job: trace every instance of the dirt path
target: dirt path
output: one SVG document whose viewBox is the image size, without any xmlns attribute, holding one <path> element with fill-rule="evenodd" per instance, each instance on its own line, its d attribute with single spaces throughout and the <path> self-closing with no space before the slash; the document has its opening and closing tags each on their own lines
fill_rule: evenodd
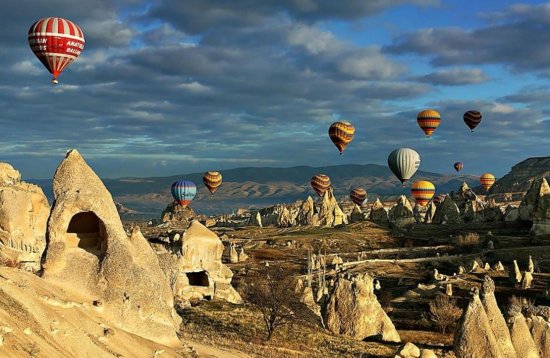
<svg viewBox="0 0 550 358">
<path fill-rule="evenodd" d="M 185 340 L 184 342 L 189 346 L 191 346 L 201 358 L 227 358 L 231 357 L 240 358 L 247 358 L 252 357 L 245 353 L 235 350 L 226 348 L 220 348 L 211 346 L 201 343 L 195 341 Z"/>
</svg>

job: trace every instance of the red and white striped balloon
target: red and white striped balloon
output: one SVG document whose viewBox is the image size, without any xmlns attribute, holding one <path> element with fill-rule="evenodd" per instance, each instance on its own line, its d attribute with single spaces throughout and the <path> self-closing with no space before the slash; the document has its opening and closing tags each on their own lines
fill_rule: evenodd
<svg viewBox="0 0 550 358">
<path fill-rule="evenodd" d="M 81 53 L 84 48 L 85 41 L 83 32 L 79 26 L 68 20 L 56 17 L 49 17 L 38 20 L 30 28 L 28 34 L 28 41 L 32 51 L 53 76 L 52 83 L 57 84 L 57 79 L 61 72 L 71 64 Z"/>
</svg>

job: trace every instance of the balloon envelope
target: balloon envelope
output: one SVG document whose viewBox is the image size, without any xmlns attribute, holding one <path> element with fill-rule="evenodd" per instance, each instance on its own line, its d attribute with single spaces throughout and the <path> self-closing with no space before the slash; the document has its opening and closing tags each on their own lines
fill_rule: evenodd
<svg viewBox="0 0 550 358">
<path fill-rule="evenodd" d="M 494 176 L 490 173 L 484 173 L 480 178 L 480 182 L 482 186 L 486 191 L 490 189 L 496 180 Z"/>
<path fill-rule="evenodd" d="M 399 180 L 403 183 L 411 178 L 415 174 L 419 167 L 420 163 L 420 157 L 418 153 L 414 150 L 409 148 L 400 148 L 391 152 L 388 158 L 388 165 L 392 172 L 396 175 Z"/>
<path fill-rule="evenodd" d="M 219 172 L 213 171 L 207 171 L 203 176 L 203 182 L 204 184 L 211 193 L 212 194 L 215 192 L 222 183 L 222 176 Z"/>
<path fill-rule="evenodd" d="M 353 202 L 359 206 L 363 206 L 367 201 L 367 191 L 362 188 L 356 188 L 350 191 L 350 198 L 352 202 Z"/>
<path fill-rule="evenodd" d="M 470 129 L 473 132 L 476 127 L 478 126 L 482 119 L 482 113 L 476 110 L 468 110 L 470 111 L 465 112 L 463 116 L 463 119 L 466 124 Z"/>
<path fill-rule="evenodd" d="M 181 205 L 185 207 L 192 201 L 196 194 L 196 189 L 197 191 L 196 185 L 191 181 L 187 181 L 183 180 L 181 181 L 177 181 L 172 184 L 171 188 L 171 192 L 174 199 Z"/>
<path fill-rule="evenodd" d="M 339 121 L 332 124 L 329 128 L 328 134 L 330 138 L 335 145 L 338 149 L 341 155 L 345 149 L 352 140 L 355 132 L 355 129 L 351 123 L 343 121 Z"/>
<path fill-rule="evenodd" d="M 68 20 L 56 17 L 47 17 L 39 20 L 32 25 L 28 32 L 28 42 L 31 49 L 36 56 L 53 76 L 52 82 L 57 84 L 57 78 L 65 68 L 66 68 L 79 56 L 84 48 L 85 41 L 83 32 L 79 26 Z"/>
<path fill-rule="evenodd" d="M 424 110 L 418 113 L 417 117 L 417 121 L 419 126 L 423 130 L 427 137 L 430 137 L 439 125 L 441 120 L 440 115 L 438 112 L 432 109 L 427 109 L 429 110 Z"/>
<path fill-rule="evenodd" d="M 455 162 L 453 166 L 457 173 L 462 170 L 464 166 L 462 162 Z"/>
<path fill-rule="evenodd" d="M 417 181 L 412 185 L 411 190 L 412 195 L 416 201 L 419 205 L 424 206 L 432 199 L 435 193 L 435 188 L 434 184 L 428 181 L 422 181 Z"/>
<path fill-rule="evenodd" d="M 330 179 L 327 175 L 321 174 L 317 174 L 311 178 L 311 185 L 314 190 L 319 196 L 323 196 L 323 195 L 330 186 L 331 184 Z"/>
</svg>

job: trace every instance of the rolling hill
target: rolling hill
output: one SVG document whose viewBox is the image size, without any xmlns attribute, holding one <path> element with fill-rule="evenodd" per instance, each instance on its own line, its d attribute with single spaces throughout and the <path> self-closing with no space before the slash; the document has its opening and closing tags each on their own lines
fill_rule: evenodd
<svg viewBox="0 0 550 358">
<path fill-rule="evenodd" d="M 286 203 L 316 195 L 310 186 L 310 178 L 319 172 L 330 176 L 337 198 L 347 198 L 349 191 L 355 187 L 363 187 L 369 192 L 369 200 L 373 200 L 377 197 L 389 198 L 397 195 L 410 193 L 410 185 L 402 188 L 400 183 L 386 166 L 371 164 L 365 165 L 344 165 L 321 167 L 300 166 L 288 168 L 255 167 L 237 168 L 223 171 L 223 184 L 214 195 L 210 194 L 202 184 L 202 173 L 194 173 L 163 177 L 102 179 L 116 200 L 126 207 L 150 217 L 157 217 L 171 200 L 170 189 L 172 182 L 182 178 L 194 181 L 199 189 L 191 207 L 198 213 L 210 215 L 230 212 L 239 207 L 262 207 L 280 203 Z M 438 194 L 456 190 L 464 180 L 472 186 L 478 184 L 478 178 L 470 175 L 448 175 L 419 171 L 414 175 L 414 180 L 424 179 L 432 181 L 436 186 Z M 51 202 L 52 184 L 50 179 L 27 180 L 41 186 Z"/>
</svg>

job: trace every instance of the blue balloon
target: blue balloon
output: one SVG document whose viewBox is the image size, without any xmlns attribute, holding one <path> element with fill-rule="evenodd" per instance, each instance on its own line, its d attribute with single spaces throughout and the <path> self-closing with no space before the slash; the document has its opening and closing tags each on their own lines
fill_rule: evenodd
<svg viewBox="0 0 550 358">
<path fill-rule="evenodd" d="M 172 184 L 171 188 L 171 192 L 174 199 L 181 205 L 185 207 L 192 201 L 196 194 L 197 189 L 195 184 L 191 181 L 187 181 L 183 180 L 184 181 L 177 181 Z"/>
</svg>

